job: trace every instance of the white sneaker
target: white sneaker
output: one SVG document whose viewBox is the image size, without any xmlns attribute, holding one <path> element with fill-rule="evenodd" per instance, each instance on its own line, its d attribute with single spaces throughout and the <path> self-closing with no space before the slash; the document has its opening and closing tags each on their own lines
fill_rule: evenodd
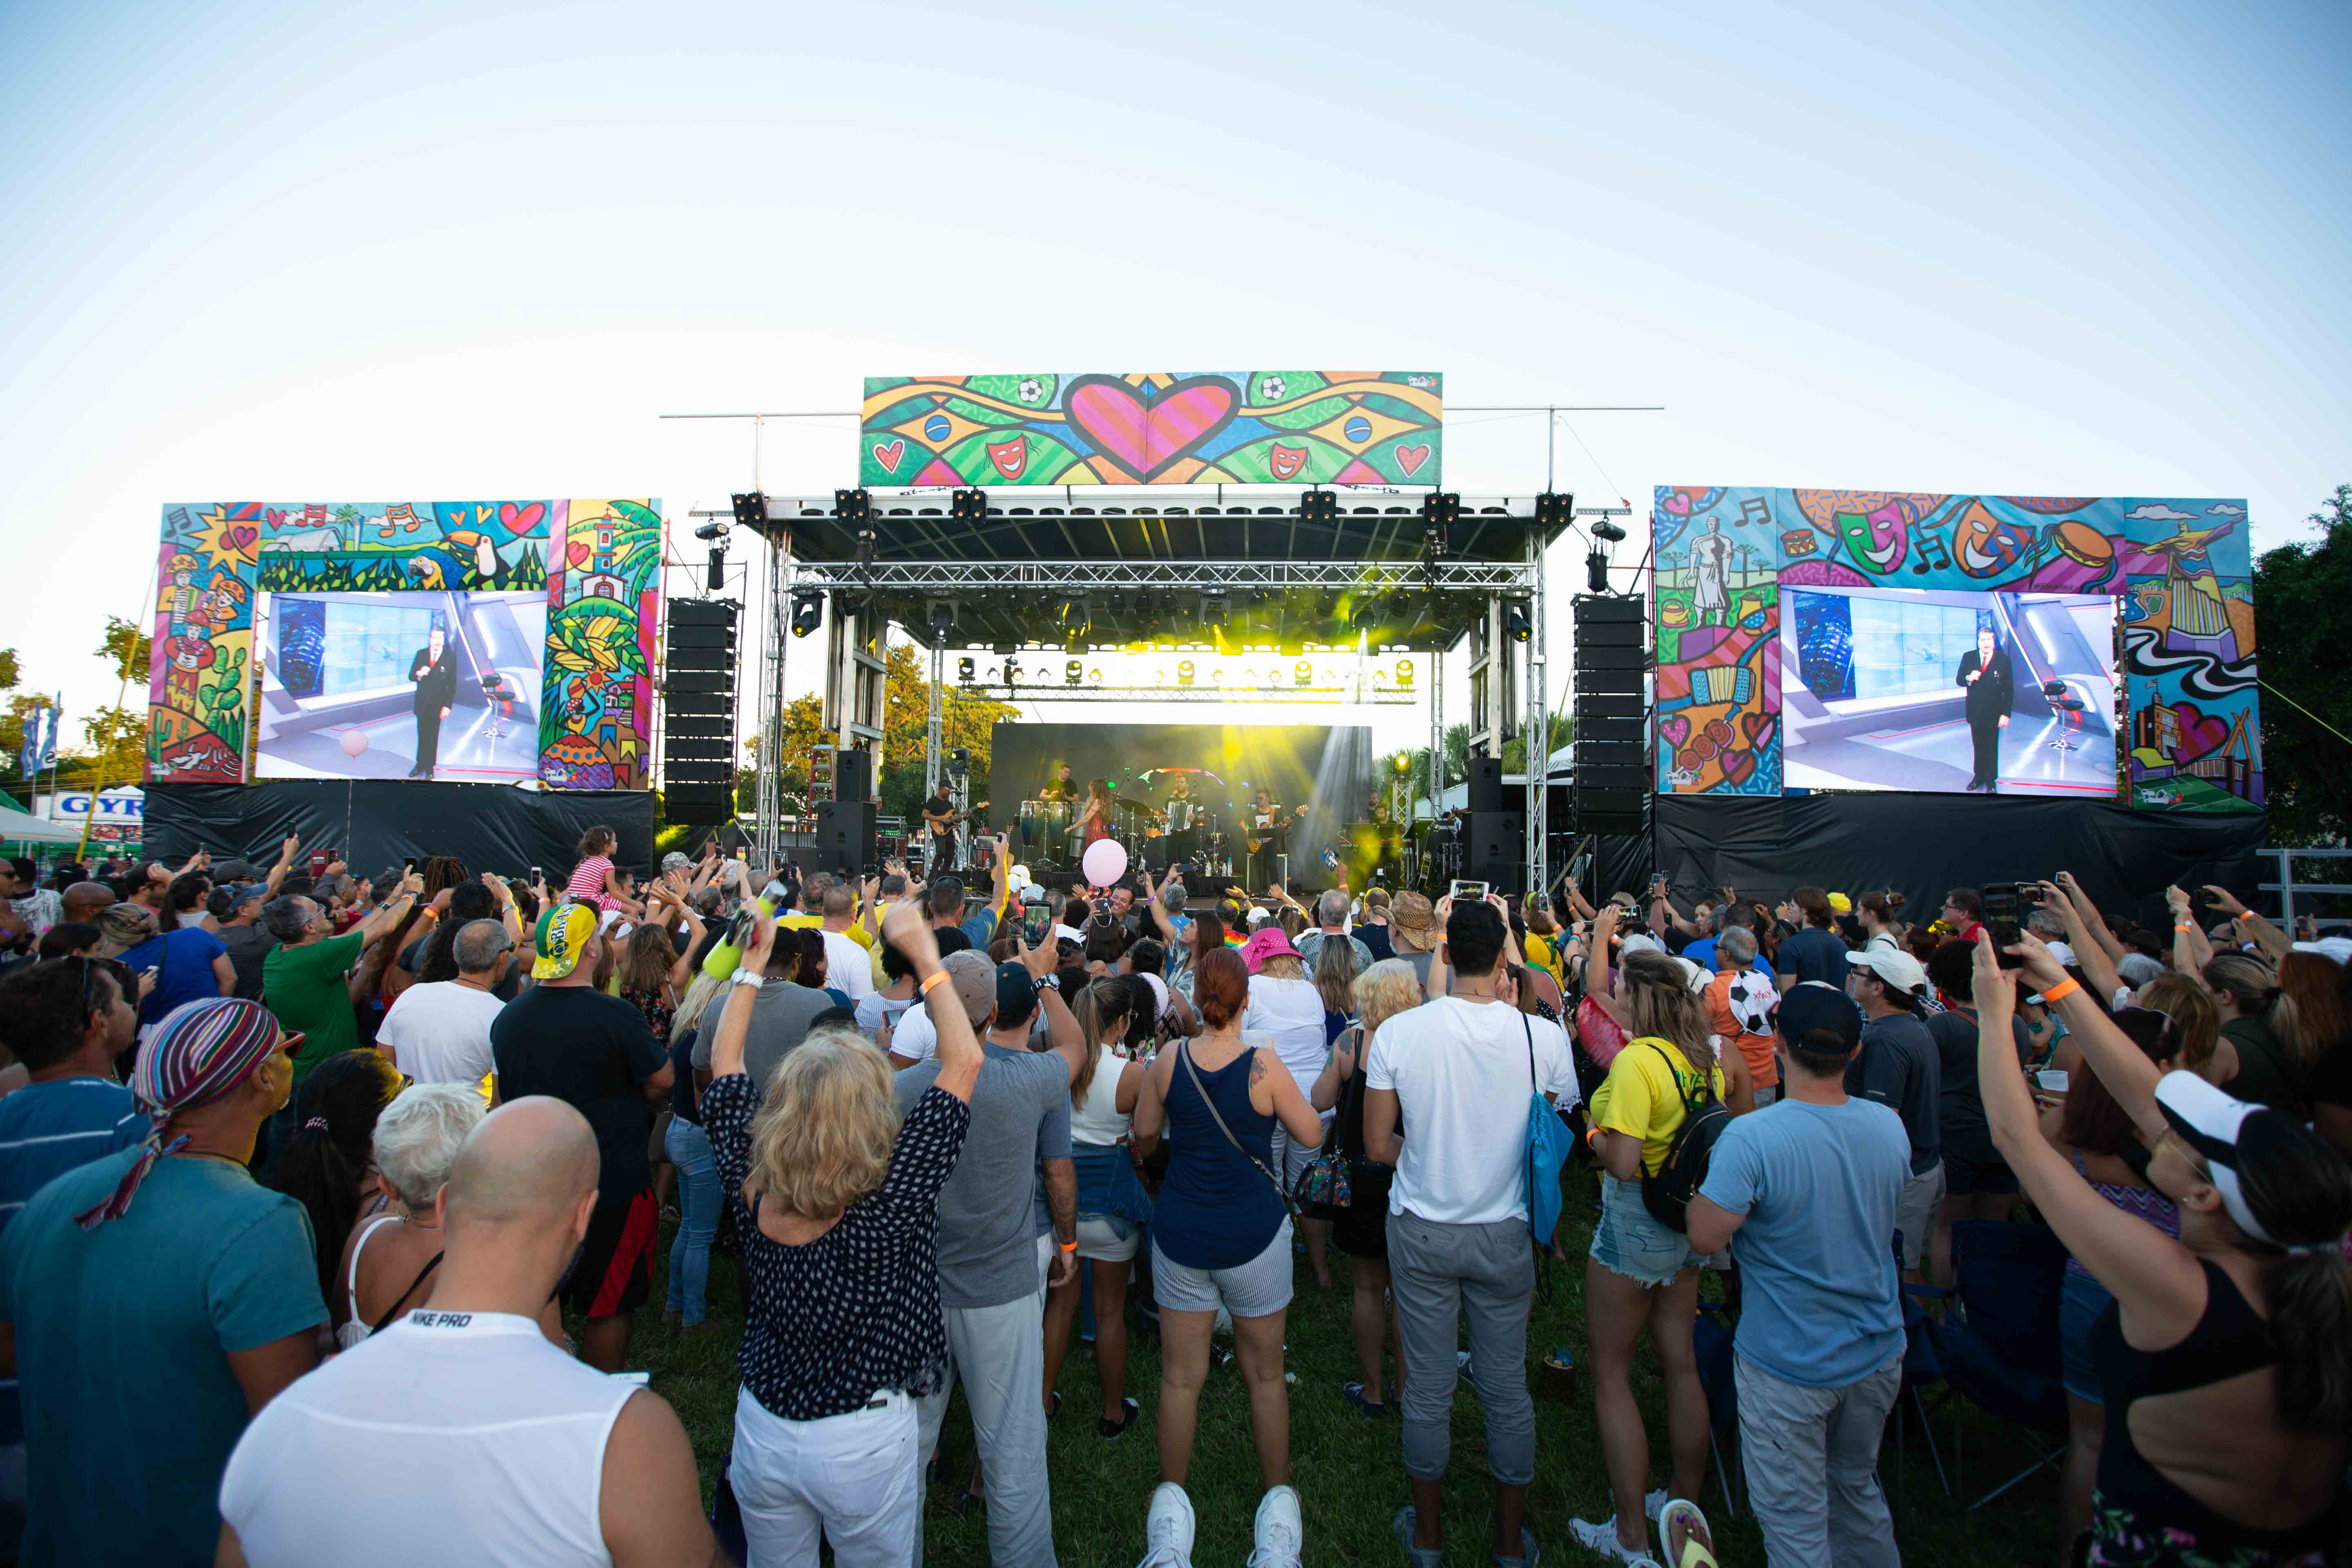
<svg viewBox="0 0 2352 1568">
<path fill-rule="evenodd" d="M 1619 1540 L 1614 1515 L 1598 1523 L 1580 1519 L 1570 1520 L 1569 1529 L 1578 1542 L 1609 1561 L 1630 1563 L 1646 1562 L 1646 1525 L 1644 1529 L 1645 1544 L 1642 1549 L 1626 1548 Z"/>
<path fill-rule="evenodd" d="M 1671 1493 L 1666 1489 L 1659 1489 L 1646 1492 L 1643 1499 L 1643 1511 L 1646 1520 L 1653 1525 L 1656 1525 L 1661 1511 L 1671 1498 Z"/>
<path fill-rule="evenodd" d="M 1147 1554 L 1138 1568 L 1192 1568 L 1191 1556 L 1195 1532 L 1195 1512 L 1182 1486 L 1164 1481 L 1154 1489 L 1147 1515 Z"/>
<path fill-rule="evenodd" d="M 1303 1538 L 1300 1500 L 1295 1488 L 1281 1484 L 1267 1490 L 1255 1514 L 1255 1546 L 1245 1568 L 1299 1568 Z"/>
</svg>

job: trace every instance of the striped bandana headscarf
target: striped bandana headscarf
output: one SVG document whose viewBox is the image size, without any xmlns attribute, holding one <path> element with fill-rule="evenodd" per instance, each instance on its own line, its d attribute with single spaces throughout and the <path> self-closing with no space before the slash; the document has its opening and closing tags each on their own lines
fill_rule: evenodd
<svg viewBox="0 0 2352 1568">
<path fill-rule="evenodd" d="M 211 997 L 187 1003 L 168 1014 L 139 1057 L 130 1087 L 151 1118 L 151 1129 L 135 1162 L 106 1200 L 75 1216 L 85 1231 L 124 1214 L 138 1188 L 158 1159 L 184 1144 L 184 1135 L 166 1144 L 163 1138 L 174 1113 L 216 1100 L 245 1079 L 256 1066 L 280 1047 L 285 1038 L 275 1017 L 259 1003 L 238 998 Z"/>
</svg>

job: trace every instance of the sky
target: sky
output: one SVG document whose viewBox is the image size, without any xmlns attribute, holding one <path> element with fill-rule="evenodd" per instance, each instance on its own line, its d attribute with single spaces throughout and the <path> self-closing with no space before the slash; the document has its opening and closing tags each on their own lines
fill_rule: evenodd
<svg viewBox="0 0 2352 1568">
<path fill-rule="evenodd" d="M 0 5 L 0 557 L 9 588 L 0 644 L 19 649 L 27 689 L 63 690 L 72 721 L 117 696 L 95 649 L 104 616 L 139 613 L 166 501 L 656 496 L 677 526 L 752 479 L 746 426 L 660 420 L 665 412 L 854 409 L 865 374 L 1359 365 L 1444 372 L 1452 405 L 1663 404 L 1664 413 L 1576 415 L 1558 434 L 1556 484 L 1589 503 L 1674 482 L 2246 498 L 2256 550 L 2281 544 L 2352 467 L 2352 305 L 2341 252 L 2352 194 L 2352 111 L 2333 72 L 2352 48 L 2352 9 L 2339 5 L 525 5 L 496 0 L 351 6 L 305 4 Z M 1526 494 L 1543 488 L 1545 419 L 1462 415 L 1447 426 L 1447 489 Z M 759 477 L 771 493 L 826 492 L 854 479 L 853 426 L 823 419 L 767 427 Z M 1163 710 L 1064 708 L 1052 718 L 1170 718 Z M 1383 743 L 1412 740 L 1411 711 L 1379 710 Z M 1563 551 L 1550 579 L 1564 593 L 1582 575 Z"/>
</svg>

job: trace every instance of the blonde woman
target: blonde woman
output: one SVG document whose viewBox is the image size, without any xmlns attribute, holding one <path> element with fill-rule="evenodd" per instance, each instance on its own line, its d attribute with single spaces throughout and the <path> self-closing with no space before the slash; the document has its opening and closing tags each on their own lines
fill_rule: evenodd
<svg viewBox="0 0 2352 1568">
<path fill-rule="evenodd" d="M 1374 1035 L 1391 1017 L 1422 1005 L 1421 982 L 1408 962 L 1393 958 L 1375 962 L 1353 981 L 1350 996 L 1360 1025 L 1339 1035 L 1328 1062 L 1309 1090 L 1309 1102 L 1318 1112 L 1334 1113 L 1328 1135 L 1351 1171 L 1350 1205 L 1330 1223 L 1330 1239 L 1352 1260 L 1350 1327 L 1363 1381 L 1343 1384 L 1343 1399 L 1360 1414 L 1376 1418 L 1387 1415 L 1382 1368 L 1384 1341 L 1394 1346 L 1397 1372 L 1394 1385 L 1401 1394 L 1407 1373 L 1402 1346 L 1387 1298 L 1390 1287 L 1386 1226 L 1391 1167 L 1363 1163 L 1364 1066 Z M 1353 962 L 1345 943 L 1327 943 L 1319 958 L 1346 954 Z"/>
<path fill-rule="evenodd" d="M 760 1102 L 742 1058 L 755 996 L 778 933 L 772 920 L 759 914 L 713 1040 L 710 1086 L 700 1106 L 753 1282 L 742 1345 L 730 1481 L 740 1502 L 752 1563 L 814 1568 L 822 1534 L 841 1568 L 904 1564 L 914 1556 L 919 1526 L 917 1398 L 940 1387 L 947 1361 L 936 1265 L 937 1198 L 962 1150 L 982 1052 L 919 910 L 910 900 L 892 907 L 882 933 L 912 962 L 936 1032 L 940 1076 L 901 1123 L 885 1057 L 852 1027 L 815 1029 L 779 1063 Z"/>
<path fill-rule="evenodd" d="M 1637 1558 L 1648 1552 L 1644 1500 L 1649 1449 L 1642 1415 L 1631 1387 L 1633 1355 L 1645 1328 L 1663 1376 L 1672 1461 L 1672 1497 L 1690 1497 L 1701 1488 L 1707 1455 L 1709 1410 L 1698 1378 L 1693 1340 L 1700 1259 L 1685 1235 L 1652 1217 L 1643 1200 L 1642 1179 L 1659 1171 L 1693 1100 L 1704 1090 L 1744 1114 L 1754 1101 L 1746 1063 L 1738 1050 L 1717 1053 L 1705 1001 L 1692 984 L 1706 977 L 1683 960 L 1650 951 L 1624 953 L 1615 974 L 1615 1001 L 1630 1037 L 1591 1101 L 1591 1143 L 1603 1168 L 1603 1214 L 1593 1234 L 1584 1282 L 1595 1412 L 1616 1516 L 1607 1521 L 1571 1521 L 1570 1530 L 1579 1542 L 1607 1558 Z"/>
</svg>

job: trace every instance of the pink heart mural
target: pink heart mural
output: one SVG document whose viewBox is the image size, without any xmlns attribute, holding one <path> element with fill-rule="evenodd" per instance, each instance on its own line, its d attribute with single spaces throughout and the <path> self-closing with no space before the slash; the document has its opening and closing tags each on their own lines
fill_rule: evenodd
<svg viewBox="0 0 2352 1568">
<path fill-rule="evenodd" d="M 535 501 L 520 507 L 512 502 L 501 503 L 499 511 L 500 524 L 513 536 L 523 537 L 535 531 L 546 517 L 546 509 L 543 502 Z"/>
<path fill-rule="evenodd" d="M 901 438 L 887 443 L 877 442 L 871 447 L 872 454 L 887 472 L 895 473 L 905 454 L 905 441 Z"/>
<path fill-rule="evenodd" d="M 1429 458 L 1431 447 L 1426 443 L 1411 447 L 1400 444 L 1394 447 L 1394 453 L 1403 475 L 1408 478 L 1412 477 Z"/>
<path fill-rule="evenodd" d="M 1681 747 L 1690 732 L 1690 721 L 1685 716 L 1677 715 L 1658 720 L 1658 733 L 1670 745 L 1677 748 Z"/>
<path fill-rule="evenodd" d="M 254 554 L 257 549 L 258 534 L 257 530 L 251 527 L 240 526 L 226 530 L 226 542 L 239 556 Z"/>
<path fill-rule="evenodd" d="M 2196 761 L 2212 752 L 2229 740 L 2232 726 L 2227 718 L 2205 713 L 2193 703 L 2182 702 L 2174 705 L 2173 711 L 2180 730 L 2180 742 L 2171 759 L 2178 765 Z"/>
<path fill-rule="evenodd" d="M 1124 467 L 1131 478 L 1147 483 L 1197 450 L 1232 421 L 1239 400 L 1233 383 L 1215 377 L 1192 377 L 1150 391 L 1148 403 L 1144 391 L 1112 376 L 1081 376 L 1070 383 L 1064 400 L 1068 421 L 1104 456 Z"/>
</svg>

